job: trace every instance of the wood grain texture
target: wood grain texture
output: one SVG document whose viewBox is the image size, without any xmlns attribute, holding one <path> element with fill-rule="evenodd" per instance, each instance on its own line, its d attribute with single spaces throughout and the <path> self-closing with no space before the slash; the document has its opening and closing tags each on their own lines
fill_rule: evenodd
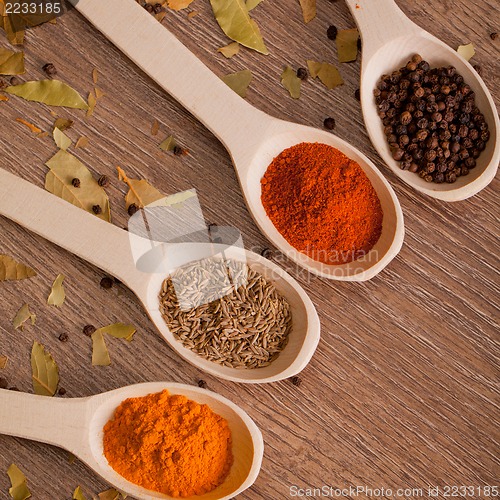
<svg viewBox="0 0 500 500">
<path fill-rule="evenodd" d="M 405 215 L 406 239 L 400 255 L 378 277 L 366 283 L 333 282 L 310 276 L 276 254 L 274 258 L 302 283 L 317 306 L 322 324 L 322 339 L 314 359 L 304 371 L 300 388 L 286 381 L 263 386 L 244 386 L 207 377 L 183 361 L 161 340 L 131 292 L 119 284 L 111 290 L 99 289 L 102 272 L 0 217 L 0 253 L 6 253 L 37 269 L 38 276 L 26 281 L 0 283 L 0 353 L 10 357 L 7 367 L 0 375 L 22 391 L 31 392 L 29 353 L 34 339 L 44 344 L 57 360 L 67 397 L 91 395 L 135 382 L 165 380 L 190 384 L 205 378 L 209 387 L 243 407 L 263 430 L 266 447 L 262 471 L 254 487 L 241 495 L 241 499 L 287 499 L 291 484 L 308 487 L 362 485 L 391 488 L 498 484 L 500 476 L 498 291 L 498 179 L 471 200 L 449 204 L 423 196 L 400 182 L 382 163 L 369 142 L 354 91 L 358 87 L 359 62 L 340 66 L 345 85 L 330 92 L 311 79 L 303 85 L 301 100 L 292 100 L 278 81 L 284 65 L 304 66 L 307 58 L 337 62 L 335 45 L 325 36 L 328 25 L 353 28 L 352 19 L 342 1 L 319 0 L 317 18 L 305 26 L 297 1 L 264 2 L 253 11 L 271 53 L 267 57 L 245 50 L 229 61 L 215 51 L 227 43 L 205 0 L 196 0 L 189 9 L 200 13 L 189 20 L 184 12 L 168 12 L 163 23 L 218 75 L 248 68 L 255 74 L 247 100 L 272 115 L 320 128 L 327 115 L 336 118 L 336 133 L 364 151 L 386 175 L 398 194 Z M 127 218 L 123 201 L 124 186 L 115 178 L 115 165 L 121 165 L 130 175 L 145 177 L 166 194 L 196 187 L 207 220 L 240 228 L 248 248 L 258 250 L 268 246 L 247 211 L 228 155 L 216 139 L 128 61 L 74 11 L 52 24 L 28 32 L 26 45 L 27 79 L 41 78 L 44 63 L 54 62 L 61 78 L 84 94 L 92 90 L 92 68 L 99 68 L 99 86 L 106 94 L 89 120 L 80 112 L 57 110 L 60 116 L 76 119 L 69 137 L 89 136 L 90 145 L 76 154 L 96 174 L 106 173 L 113 179 L 109 188 L 114 224 L 125 226 Z M 497 31 L 494 0 L 398 0 L 400 7 L 417 23 L 452 46 L 473 41 L 476 48 L 475 62 L 480 67 L 498 106 L 499 40 L 490 40 L 489 33 Z M 35 500 L 67 499 L 79 483 L 88 494 L 103 490 L 107 486 L 78 461 L 71 465 L 64 450 L 0 435 L 0 498 L 8 498 L 6 469 L 13 461 L 25 472 Z M 47 107 L 14 99 L 0 103 L 0 165 L 41 187 L 46 171 L 43 163 L 56 152 L 51 138 L 38 139 L 14 119 L 21 116 L 49 132 L 54 119 Z M 135 324 L 139 330 L 131 344 L 110 338 L 111 368 L 91 367 L 91 341 L 81 333 L 84 324 L 104 325 L 119 321 Z M 45 305 L 52 282 L 59 272 L 66 276 L 67 301 L 61 310 Z M 37 313 L 37 326 L 14 332 L 11 320 L 24 301 Z M 158 150 L 159 141 L 172 133 L 191 152 L 178 158 Z M 152 138 L 150 131 L 154 117 L 161 123 L 161 134 Z M 70 340 L 62 344 L 57 338 L 64 331 Z"/>
</svg>

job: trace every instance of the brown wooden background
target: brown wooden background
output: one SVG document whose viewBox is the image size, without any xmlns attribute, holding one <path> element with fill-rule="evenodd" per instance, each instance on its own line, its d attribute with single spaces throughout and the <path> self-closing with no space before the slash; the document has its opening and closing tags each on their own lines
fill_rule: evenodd
<svg viewBox="0 0 500 500">
<path fill-rule="evenodd" d="M 132 293 L 120 285 L 108 291 L 99 288 L 102 272 L 0 217 L 0 250 L 36 268 L 37 278 L 0 284 L 0 352 L 11 359 L 0 375 L 22 391 L 31 392 L 29 353 L 34 339 L 43 343 L 57 360 L 67 397 L 87 396 L 135 382 L 165 380 L 189 383 L 205 378 L 210 388 L 226 396 L 247 410 L 263 430 L 266 446 L 263 468 L 255 486 L 240 496 L 244 499 L 287 499 L 291 484 L 307 487 L 363 485 L 386 488 L 498 484 L 500 477 L 498 287 L 498 179 L 471 200 L 450 204 L 425 197 L 405 186 L 383 165 L 368 140 L 354 92 L 358 85 L 359 62 L 341 65 L 345 86 L 329 92 L 318 81 L 304 83 L 300 101 L 292 100 L 278 82 L 283 65 L 304 66 L 307 58 L 336 62 L 336 46 L 325 37 L 328 24 L 350 29 L 354 23 L 342 1 L 318 0 L 318 17 L 305 26 L 296 0 L 265 1 L 253 12 L 272 54 L 267 57 L 245 50 L 229 61 L 215 51 L 228 42 L 214 20 L 207 0 L 196 0 L 188 11 L 197 10 L 200 14 L 189 20 L 185 12 L 169 12 L 163 22 L 218 75 L 249 67 L 255 76 L 247 100 L 275 116 L 319 127 L 327 115 L 337 119 L 336 134 L 360 147 L 385 173 L 398 194 L 405 214 L 406 238 L 401 253 L 386 270 L 368 283 L 344 283 L 315 278 L 285 263 L 312 296 L 322 321 L 322 340 L 310 365 L 303 371 L 300 389 L 287 381 L 261 386 L 238 385 L 207 377 L 177 357 L 157 334 Z M 74 12 L 28 33 L 26 43 L 27 79 L 41 79 L 43 64 L 54 62 L 62 79 L 85 94 L 92 88 L 91 69 L 99 68 L 99 85 L 107 94 L 89 120 L 80 112 L 58 110 L 59 116 L 75 118 L 75 126 L 67 133 L 74 139 L 87 134 L 91 145 L 76 154 L 96 173 L 112 176 L 111 197 L 114 223 L 122 227 L 128 220 L 122 204 L 124 188 L 115 177 L 115 165 L 122 165 L 132 176 L 145 177 L 166 194 L 196 187 L 208 221 L 241 227 L 247 246 L 258 251 L 269 245 L 248 215 L 229 157 L 217 140 Z M 413 20 L 454 47 L 472 41 L 478 51 L 473 61 L 482 67 L 483 77 L 492 92 L 498 89 L 500 39 L 491 41 L 489 34 L 498 30 L 495 0 L 398 0 L 399 5 Z M 6 468 L 14 461 L 26 474 L 35 500 L 66 499 L 79 484 L 90 497 L 107 486 L 80 462 L 70 463 L 64 450 L 0 435 L 0 498 L 8 498 Z M 0 104 L 0 165 L 42 187 L 46 169 L 43 163 L 56 152 L 51 138 L 39 139 L 13 120 L 20 116 L 49 131 L 54 120 L 47 107 L 16 99 Z M 109 341 L 113 365 L 104 369 L 91 367 L 91 341 L 80 332 L 88 322 L 101 326 L 117 321 L 136 324 L 139 331 L 131 345 L 115 339 Z M 58 273 L 66 274 L 67 302 L 61 310 L 45 306 L 51 283 Z M 37 325 L 14 332 L 11 320 L 24 301 L 38 314 Z M 181 159 L 161 152 L 156 145 L 169 133 L 191 152 Z M 162 124 L 160 136 L 152 137 L 149 133 L 154 117 Z M 70 340 L 62 344 L 57 338 L 64 331 Z"/>
</svg>

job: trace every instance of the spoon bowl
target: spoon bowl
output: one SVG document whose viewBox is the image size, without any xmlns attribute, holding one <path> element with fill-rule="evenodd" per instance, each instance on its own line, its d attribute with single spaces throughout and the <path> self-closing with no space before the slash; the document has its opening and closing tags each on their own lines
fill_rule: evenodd
<svg viewBox="0 0 500 500">
<path fill-rule="evenodd" d="M 163 26 L 159 23 L 133 0 L 71 0 L 76 9 L 147 74 L 195 116 L 220 139 L 230 154 L 239 179 L 248 209 L 261 230 L 278 249 L 300 266 L 317 275 L 338 280 L 361 281 L 370 279 L 383 269 L 397 254 L 401 248 L 404 234 L 402 212 L 398 201 L 392 189 L 371 161 L 356 149 L 330 133 L 301 125 L 281 121 L 268 115 L 248 104 L 215 75 Z M 262 206 L 260 181 L 272 159 L 284 149 L 298 143 L 307 141 L 325 143 L 337 148 L 359 163 L 377 190 L 384 210 L 383 233 L 379 243 L 364 257 L 346 265 L 328 265 L 312 260 L 292 247 L 275 228 Z"/>
<path fill-rule="evenodd" d="M 166 390 L 173 395 L 182 395 L 200 404 L 206 404 L 217 414 L 226 419 L 232 434 L 232 445 L 234 461 L 228 476 L 222 484 L 212 491 L 203 495 L 188 497 L 199 500 L 220 500 L 232 498 L 251 486 L 258 476 L 262 461 L 264 448 L 262 434 L 251 418 L 241 408 L 222 396 L 207 390 L 183 384 L 163 382 L 157 382 L 133 385 L 87 398 L 59 399 L 20 393 L 0 389 L 0 433 L 46 443 L 64 448 L 79 458 L 107 482 L 117 489 L 140 500 L 171 499 L 168 495 L 146 489 L 130 482 L 115 471 L 109 464 L 103 452 L 103 427 L 113 416 L 116 409 L 124 399 L 144 396 Z"/>
<path fill-rule="evenodd" d="M 95 265 L 118 278 L 134 292 L 145 308 L 159 332 L 173 349 L 183 358 L 199 368 L 218 377 L 238 382 L 253 383 L 271 382 L 287 378 L 297 374 L 308 364 L 316 349 L 320 336 L 320 323 L 315 307 L 299 283 L 280 267 L 256 253 L 239 248 L 205 243 L 185 243 L 163 244 L 164 260 L 159 262 L 157 272 L 140 272 L 133 259 L 129 233 L 63 200 L 0 168 L 0 213 L 30 230 Z M 182 345 L 169 330 L 160 312 L 159 295 L 162 283 L 170 271 L 181 266 L 207 257 L 223 255 L 227 258 L 232 258 L 246 263 L 272 283 L 289 302 L 292 314 L 292 325 L 288 343 L 276 360 L 266 367 L 254 369 L 240 369 L 225 367 L 204 359 Z M 142 239 L 144 248 L 150 248 L 155 242 Z"/>
<path fill-rule="evenodd" d="M 374 2 L 362 0 L 346 0 L 351 12 L 357 23 L 363 42 L 360 95 L 365 124 L 372 143 L 385 162 L 397 176 L 414 188 L 432 197 L 447 201 L 457 201 L 465 199 L 477 193 L 489 184 L 496 174 L 500 158 L 500 144 L 498 133 L 500 127 L 498 115 L 493 99 L 485 84 L 473 67 L 453 49 L 409 20 L 397 6 L 393 0 L 378 0 Z M 405 65 L 416 52 L 433 67 L 454 66 L 475 93 L 476 104 L 485 117 L 491 135 L 486 147 L 477 160 L 477 165 L 465 176 L 460 176 L 456 182 L 439 184 L 427 182 L 414 173 L 402 170 L 393 158 L 384 132 L 382 121 L 379 117 L 373 93 L 382 74 L 389 74 Z"/>
</svg>

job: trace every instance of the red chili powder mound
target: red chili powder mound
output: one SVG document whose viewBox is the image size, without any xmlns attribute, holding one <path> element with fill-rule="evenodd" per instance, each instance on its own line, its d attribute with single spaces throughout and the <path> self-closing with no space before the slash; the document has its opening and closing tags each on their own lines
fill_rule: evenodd
<svg viewBox="0 0 500 500">
<path fill-rule="evenodd" d="M 317 261 L 328 264 L 341 264 L 350 262 L 366 254 L 375 244 L 381 236 L 383 214 L 379 198 L 371 183 L 359 164 L 331 146 L 318 143 L 300 143 L 283 151 L 271 163 L 261 181 L 262 194 L 261 199 L 267 214 L 279 232 L 293 247 Z"/>
<path fill-rule="evenodd" d="M 104 430 L 104 454 L 112 468 L 128 480 L 147 489 L 161 492 L 173 497 L 186 497 L 194 495 L 202 495 L 214 489 L 224 481 L 228 474 L 233 461 L 231 433 L 227 421 L 222 417 L 216 414 L 206 405 L 201 405 L 180 395 L 169 395 L 168 390 L 143 397 L 126 399 L 116 410 L 113 419 L 106 423 Z"/>
</svg>

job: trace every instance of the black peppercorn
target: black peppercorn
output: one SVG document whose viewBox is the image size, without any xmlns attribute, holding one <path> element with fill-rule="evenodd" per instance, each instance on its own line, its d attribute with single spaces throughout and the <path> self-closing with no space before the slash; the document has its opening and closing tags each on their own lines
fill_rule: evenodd
<svg viewBox="0 0 500 500">
<path fill-rule="evenodd" d="M 160 3 L 156 3 L 153 7 L 153 12 L 156 14 L 158 14 L 164 11 L 164 10 L 163 6 Z"/>
<path fill-rule="evenodd" d="M 101 175 L 98 180 L 99 187 L 100 186 L 102 187 L 106 187 L 110 185 L 109 178 L 105 175 Z"/>
<path fill-rule="evenodd" d="M 76 178 L 72 179 L 72 186 L 76 188 L 80 188 L 81 183 L 80 179 Z"/>
<path fill-rule="evenodd" d="M 111 289 L 113 286 L 113 279 L 109 277 L 103 277 L 100 282 L 100 286 L 105 289 Z"/>
<path fill-rule="evenodd" d="M 199 382 L 197 383 L 198 387 L 206 389 L 208 385 L 206 381 L 201 379 L 197 381 Z"/>
<path fill-rule="evenodd" d="M 61 333 L 58 338 L 61 342 L 67 342 L 69 340 L 69 336 L 65 333 Z"/>
<path fill-rule="evenodd" d="M 400 116 L 400 123 L 403 125 L 408 125 L 412 120 L 412 116 L 410 112 L 408 111 L 404 111 Z"/>
<path fill-rule="evenodd" d="M 128 214 L 131 216 L 132 216 L 139 211 L 139 207 L 134 203 L 133 203 L 131 204 L 130 204 L 127 210 Z"/>
<path fill-rule="evenodd" d="M 299 67 L 296 73 L 297 77 L 304 81 L 307 80 L 308 76 L 307 68 Z"/>
<path fill-rule="evenodd" d="M 268 248 L 265 248 L 260 252 L 261 256 L 262 256 L 267 259 L 272 259 L 274 255 L 274 251 Z"/>
<path fill-rule="evenodd" d="M 10 80 L 10 85 L 14 86 L 21 85 L 23 83 L 21 79 L 15 76 L 13 76 Z"/>
<path fill-rule="evenodd" d="M 175 145 L 173 149 L 173 154 L 177 156 L 179 156 L 183 155 L 184 151 L 180 146 L 176 145 Z"/>
<path fill-rule="evenodd" d="M 493 40 L 496 40 L 498 36 L 498 33 L 496 32 L 494 32 L 490 34 L 490 38 Z"/>
<path fill-rule="evenodd" d="M 144 6 L 145 10 L 146 10 L 150 13 L 153 13 L 154 9 L 153 5 L 149 4 L 145 4 Z"/>
<path fill-rule="evenodd" d="M 102 213 L 102 207 L 101 209 L 100 205 L 93 205 L 92 208 L 92 212 L 93 210 L 94 214 L 98 215 Z"/>
<path fill-rule="evenodd" d="M 61 387 L 60 387 L 58 391 L 58 394 L 62 396 L 64 396 L 67 392 L 65 388 Z"/>
<path fill-rule="evenodd" d="M 89 325 L 84 326 L 83 331 L 84 335 L 88 336 L 89 338 L 96 330 L 96 329 L 93 325 L 87 324 Z"/>
<path fill-rule="evenodd" d="M 333 40 L 335 40 L 337 36 L 338 32 L 338 30 L 334 25 L 330 25 L 327 30 L 327 35 L 328 39 Z"/>
<path fill-rule="evenodd" d="M 4 78 L 0 77 L 0 91 L 3 91 L 8 85 L 7 81 Z"/>
<path fill-rule="evenodd" d="M 57 74 L 57 70 L 53 63 L 48 63 L 44 65 L 42 69 L 47 75 L 47 76 L 51 78 Z"/>
<path fill-rule="evenodd" d="M 298 388 L 302 383 L 302 379 L 298 376 L 293 376 L 291 380 L 293 385 L 297 386 Z"/>
<path fill-rule="evenodd" d="M 323 123 L 324 127 L 328 130 L 333 130 L 335 127 L 336 123 L 334 119 L 334 118 L 329 117 L 325 119 Z M 388 106 L 388 103 L 387 104 Z"/>
</svg>

